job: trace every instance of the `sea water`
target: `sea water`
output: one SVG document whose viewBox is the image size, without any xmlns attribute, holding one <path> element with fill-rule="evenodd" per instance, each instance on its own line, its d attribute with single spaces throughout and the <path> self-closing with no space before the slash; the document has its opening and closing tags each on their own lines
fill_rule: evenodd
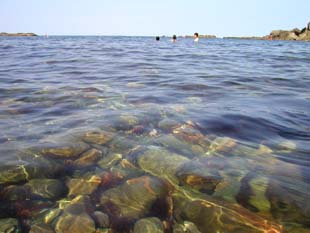
<svg viewBox="0 0 310 233">
<path fill-rule="evenodd" d="M 263 221 L 271 221 L 270 232 L 308 232 L 310 224 L 309 186 L 310 178 L 310 42 L 202 39 L 197 44 L 191 39 L 180 38 L 174 43 L 164 36 L 159 42 L 152 37 L 51 36 L 26 38 L 0 37 L 0 204 L 2 225 L 9 224 L 25 232 L 38 227 L 59 232 L 73 231 L 75 219 L 87 222 L 89 227 L 80 232 L 111 230 L 118 232 L 143 232 L 137 220 L 154 217 L 159 231 L 176 232 L 190 222 L 198 232 L 263 232 Z M 90 207 L 68 219 L 68 207 L 86 201 Z M 94 215 L 95 211 L 108 216 L 109 222 L 103 226 Z M 132 204 L 144 191 L 154 196 L 145 195 L 145 201 L 139 207 Z M 203 219 L 220 214 L 216 208 L 227 216 L 220 221 Z M 170 191 L 162 193 L 156 182 L 166 185 Z M 112 199 L 120 194 L 122 190 L 128 190 L 128 197 Z M 200 202 L 197 208 L 189 209 L 185 203 Z M 44 220 L 51 213 L 60 211 L 51 221 Z M 207 202 L 213 209 L 204 215 Z M 95 177 L 92 188 L 86 185 Z M 256 226 L 252 221 L 254 215 L 258 220 Z M 135 180 L 144 187 L 135 187 Z M 234 214 L 244 212 L 239 219 Z M 129 212 L 132 207 L 137 212 Z"/>
</svg>

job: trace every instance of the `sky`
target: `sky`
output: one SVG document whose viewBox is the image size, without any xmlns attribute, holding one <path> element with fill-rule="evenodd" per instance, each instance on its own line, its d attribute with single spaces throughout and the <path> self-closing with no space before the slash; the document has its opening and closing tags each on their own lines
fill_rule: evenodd
<svg viewBox="0 0 310 233">
<path fill-rule="evenodd" d="M 132 36 L 179 35 L 191 35 L 195 32 L 214 35 L 219 37 L 228 36 L 263 36 L 269 34 L 271 30 L 301 28 L 305 27 L 310 20 L 310 0 L 0 0 L 0 32 L 33 32 L 40 35 L 124 35 Z"/>
</svg>

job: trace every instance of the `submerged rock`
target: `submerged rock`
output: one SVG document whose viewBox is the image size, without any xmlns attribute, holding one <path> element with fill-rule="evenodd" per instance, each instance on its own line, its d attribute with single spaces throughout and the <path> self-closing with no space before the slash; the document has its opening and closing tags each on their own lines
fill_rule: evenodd
<svg viewBox="0 0 310 233">
<path fill-rule="evenodd" d="M 80 178 L 76 178 L 68 180 L 67 185 L 67 186 L 69 190 L 69 196 L 88 195 L 92 194 L 98 187 L 99 186 L 101 182 L 101 178 L 98 176 L 92 176 L 92 177 L 88 179 Z"/>
<path fill-rule="evenodd" d="M 98 160 L 102 157 L 102 152 L 96 149 L 90 149 L 82 154 L 78 159 L 73 162 L 73 166 L 80 168 L 88 167 L 89 166 L 95 165 Z"/>
<path fill-rule="evenodd" d="M 81 154 L 89 148 L 89 146 L 85 143 L 81 142 L 77 142 L 75 143 L 63 144 L 61 143 L 50 146 L 41 150 L 41 153 L 46 156 L 53 157 L 51 158 L 56 158 L 69 159 L 78 157 Z"/>
<path fill-rule="evenodd" d="M 6 187 L 0 192 L 0 195 L 2 200 L 12 202 L 26 200 L 24 199 L 29 198 L 29 192 L 26 190 L 24 186 L 11 185 Z"/>
<path fill-rule="evenodd" d="M 110 224 L 109 217 L 108 215 L 104 213 L 99 211 L 95 211 L 94 214 L 96 225 L 102 228 L 108 228 Z"/>
<path fill-rule="evenodd" d="M 268 187 L 269 181 L 270 180 L 266 177 L 262 176 L 258 176 L 252 173 L 250 173 L 242 179 L 241 184 L 240 191 L 237 197 L 238 202 L 240 203 L 247 208 L 248 208 L 253 211 L 258 212 L 258 211 L 267 214 L 270 210 L 271 206 L 269 201 L 266 196 L 266 192 Z"/>
<path fill-rule="evenodd" d="M 25 164 L 20 164 L 22 165 L 10 166 L 1 166 L 0 169 L 0 184 L 4 184 L 17 183 L 22 182 L 27 180 L 29 176 L 27 172 L 26 170 L 25 172 Z"/>
<path fill-rule="evenodd" d="M 211 155 L 215 153 L 229 153 L 237 144 L 235 139 L 227 137 L 218 137 L 212 141 L 210 145 L 206 154 L 207 155 Z"/>
<path fill-rule="evenodd" d="M 145 152 L 138 157 L 138 164 L 140 168 L 149 173 L 153 175 L 159 176 L 168 180 L 174 183 L 178 183 L 178 180 L 176 176 L 176 173 L 181 166 L 190 161 L 189 159 L 185 157 L 168 151 L 159 147 L 149 147 Z"/>
<path fill-rule="evenodd" d="M 86 196 L 79 196 L 74 199 L 64 208 L 63 212 L 60 217 L 59 217 L 55 227 L 55 231 L 58 233 L 66 233 L 70 232 L 79 233 L 93 233 L 96 231 L 95 224 L 94 220 L 92 219 L 88 213 L 88 212 L 91 208 L 90 199 Z"/>
<path fill-rule="evenodd" d="M 58 209 L 52 209 L 44 216 L 43 220 L 45 224 L 50 224 L 54 221 L 60 216 L 63 211 L 64 210 Z"/>
<path fill-rule="evenodd" d="M 151 218 L 147 218 L 141 219 L 136 222 L 134 226 L 134 233 L 164 233 L 164 228 L 162 223 L 159 218 L 152 217 Z"/>
<path fill-rule="evenodd" d="M 125 152 L 125 151 L 129 151 L 133 148 L 139 144 L 135 141 L 122 136 L 120 136 L 113 138 L 113 139 L 109 145 L 110 151 L 110 153 L 114 153 L 121 154 Z"/>
<path fill-rule="evenodd" d="M 310 226 L 310 214 L 309 191 L 309 183 L 290 178 L 289 176 L 285 177 L 273 176 L 269 181 L 269 185 L 266 192 L 266 195 L 270 203 L 271 212 L 274 218 L 282 222 L 289 222 L 302 224 L 306 226 Z"/>
<path fill-rule="evenodd" d="M 158 127 L 162 130 L 168 132 L 172 132 L 174 128 L 175 129 L 181 126 L 181 124 L 178 122 L 174 120 L 166 118 L 166 119 L 161 120 L 158 124 Z"/>
<path fill-rule="evenodd" d="M 56 200 L 63 196 L 67 191 L 67 190 L 63 182 L 60 181 L 55 179 L 31 179 L 25 186 L 25 188 L 29 189 L 31 194 L 32 195 L 40 197 L 46 199 Z"/>
<path fill-rule="evenodd" d="M 110 219 L 117 220 L 124 218 L 129 219 L 137 219 L 142 217 L 149 213 L 153 204 L 154 204 L 157 199 L 164 197 L 168 194 L 169 190 L 167 184 L 157 178 L 148 176 L 144 176 L 137 178 L 128 180 L 121 185 L 114 188 L 108 190 L 102 194 L 100 201 L 101 205 L 112 218 Z"/>
<path fill-rule="evenodd" d="M 85 133 L 82 137 L 82 138 L 85 142 L 93 144 L 104 145 L 108 143 L 113 139 L 114 135 L 114 134 L 110 132 L 103 131 L 97 130 L 99 131 L 93 131 Z"/>
<path fill-rule="evenodd" d="M 36 224 L 32 225 L 30 230 L 29 233 L 55 233 L 55 232 L 52 227 L 46 224 Z"/>
<path fill-rule="evenodd" d="M 115 128 L 117 130 L 123 131 L 127 131 L 133 128 L 134 126 L 139 124 L 139 120 L 137 116 L 126 114 L 124 114 L 120 116 L 113 119 L 113 128 Z"/>
<path fill-rule="evenodd" d="M 179 194 L 175 194 L 173 197 L 174 199 L 175 213 L 175 217 L 177 220 L 186 220 L 194 223 L 198 228 L 202 232 L 237 232 L 258 233 L 269 232 L 278 233 L 282 232 L 282 227 L 256 215 L 239 206 L 234 205 L 230 208 L 226 206 L 221 205 L 214 200 L 206 200 L 201 199 L 189 198 Z"/>
<path fill-rule="evenodd" d="M 28 156 L 22 161 L 17 161 L 12 164 L 8 164 L 0 167 L 0 184 L 5 184 L 5 185 L 18 183 L 25 182 L 32 179 L 37 178 L 49 178 L 57 176 L 62 174 L 64 170 L 64 166 L 52 160 L 48 159 L 38 156 L 32 155 L 34 156 Z"/>
<path fill-rule="evenodd" d="M 207 168 L 200 163 L 196 161 L 194 162 L 188 162 L 178 169 L 176 176 L 177 176 L 181 185 L 188 185 L 193 188 L 205 193 L 209 194 L 213 193 L 216 187 L 221 181 L 222 179 L 217 172 L 213 171 L 212 170 Z"/>
<path fill-rule="evenodd" d="M 88 214 L 84 213 L 79 213 L 81 214 L 64 214 L 60 217 L 55 229 L 57 233 L 66 233 L 70 232 L 79 233 L 94 233 L 96 229 L 95 228 L 95 224 Z"/>
<path fill-rule="evenodd" d="M 156 145 L 163 147 L 164 147 L 169 150 L 179 154 L 188 156 L 189 157 L 193 157 L 194 154 L 197 154 L 197 149 L 196 151 L 194 147 L 193 149 L 193 145 L 181 140 L 177 138 L 173 135 L 164 135 L 159 137 L 154 141 Z"/>
<path fill-rule="evenodd" d="M 0 232 L 7 233 L 21 233 L 21 229 L 19 225 L 18 220 L 13 218 L 7 218 L 5 219 L 0 219 Z"/>
<path fill-rule="evenodd" d="M 199 143 L 199 141 L 204 139 L 204 135 L 197 129 L 195 129 L 192 125 L 187 123 L 173 130 L 173 134 L 177 137 L 187 142 L 191 143 L 195 143 L 195 144 Z"/>
<path fill-rule="evenodd" d="M 173 233 L 201 233 L 198 229 L 196 225 L 194 223 L 187 221 L 186 221 L 182 224 L 175 224 L 173 228 Z"/>
<path fill-rule="evenodd" d="M 125 159 L 122 159 L 119 164 L 110 168 L 111 174 L 112 172 L 114 176 L 119 178 L 120 180 L 127 179 L 135 178 L 144 175 L 144 172 L 133 165 L 132 163 Z"/>
<path fill-rule="evenodd" d="M 122 160 L 122 154 L 116 153 L 110 153 L 108 154 L 98 161 L 98 164 L 100 167 L 105 169 L 110 168 L 117 164 L 118 163 Z"/>
</svg>

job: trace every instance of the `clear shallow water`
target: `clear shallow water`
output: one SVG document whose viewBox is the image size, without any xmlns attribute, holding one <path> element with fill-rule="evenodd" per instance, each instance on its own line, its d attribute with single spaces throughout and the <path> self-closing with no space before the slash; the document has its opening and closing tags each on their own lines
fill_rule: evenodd
<svg viewBox="0 0 310 233">
<path fill-rule="evenodd" d="M 24 158 L 29 152 L 55 162 L 52 152 L 45 154 L 42 150 L 64 144 L 76 147 L 75 143 L 82 141 L 102 152 L 102 157 L 81 170 L 67 165 L 78 158 L 56 158 L 57 164 L 63 166 L 63 172 L 40 176 L 36 174 L 14 179 L 1 174 L 2 207 L 7 213 L 1 218 L 16 217 L 25 231 L 30 230 L 38 216 L 24 216 L 16 206 L 27 206 L 8 195 L 7 187 L 23 187 L 33 179 L 51 178 L 60 180 L 69 189 L 55 199 L 43 198 L 44 202 L 50 202 L 44 210 L 59 208 L 56 203 L 65 198 L 71 200 L 81 192 L 70 196 L 69 180 L 88 176 L 89 174 L 102 176 L 103 171 L 112 174 L 115 167 L 122 166 L 121 161 L 126 161 L 139 170 L 135 175 L 123 178 L 105 187 L 101 186 L 94 191 L 99 196 L 111 189 L 119 187 L 127 180 L 142 174 L 171 182 L 179 188 L 190 186 L 191 197 L 199 194 L 199 200 L 212 198 L 211 203 L 224 202 L 223 206 L 238 204 L 259 216 L 284 226 L 285 232 L 300 232 L 309 230 L 309 223 L 310 141 L 310 44 L 301 42 L 231 40 L 205 40 L 195 43 L 188 39 L 180 39 L 174 44 L 164 37 L 159 43 L 153 38 L 127 37 L 70 37 L 4 38 L 0 39 L 0 152 L 1 170 L 7 171 L 24 164 L 35 168 L 44 166 Z M 157 154 L 154 150 L 163 150 L 159 154 L 175 153 L 179 156 L 177 162 L 187 157 L 194 165 L 182 164 L 174 171 L 157 172 L 142 162 L 148 154 Z M 195 223 L 201 232 L 205 232 L 206 226 L 200 225 L 198 220 L 188 217 L 186 212 L 178 216 L 174 213 L 168 221 L 165 214 L 159 215 L 147 210 L 138 217 L 155 216 L 169 222 L 171 226 L 167 231 L 186 220 Z M 106 143 L 91 143 L 81 135 L 93 130 L 113 133 L 113 140 Z M 110 213 L 106 203 L 97 204 L 93 191 L 90 196 L 95 208 L 109 215 L 111 222 L 119 216 Z M 121 158 L 111 165 L 103 164 L 103 159 L 114 153 L 120 154 Z M 209 187 L 207 171 L 212 172 L 211 179 L 218 179 L 213 186 Z M 131 229 L 137 217 L 132 217 L 124 228 Z M 155 155 L 149 162 L 154 164 L 165 159 Z M 55 223 L 48 225 L 61 231 L 56 218 Z M 176 209 L 181 208 L 176 198 L 172 197 Z M 218 228 L 214 222 L 215 228 L 229 233 L 225 228 Z M 176 175 L 187 169 L 187 175 Z M 121 231 L 111 223 L 108 227 Z M 235 229 L 230 232 L 251 232 L 247 230 L 239 231 Z M 35 201 L 32 193 L 26 197 Z M 30 203 L 31 209 L 38 204 Z M 171 176 L 177 176 L 176 182 Z"/>
</svg>

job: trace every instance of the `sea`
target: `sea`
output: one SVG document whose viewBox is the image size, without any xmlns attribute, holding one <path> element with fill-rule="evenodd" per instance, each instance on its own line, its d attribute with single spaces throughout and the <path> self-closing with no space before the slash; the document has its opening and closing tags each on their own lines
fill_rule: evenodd
<svg viewBox="0 0 310 233">
<path fill-rule="evenodd" d="M 17 232 L 177 232 L 275 232 L 310 232 L 310 43 L 298 41 L 276 41 L 229 39 L 201 39 L 197 44 L 190 38 L 178 38 L 174 44 L 168 37 L 161 37 L 159 42 L 152 37 L 97 36 L 40 36 L 36 37 L 0 37 L 0 232 L 13 228 Z"/>
</svg>

